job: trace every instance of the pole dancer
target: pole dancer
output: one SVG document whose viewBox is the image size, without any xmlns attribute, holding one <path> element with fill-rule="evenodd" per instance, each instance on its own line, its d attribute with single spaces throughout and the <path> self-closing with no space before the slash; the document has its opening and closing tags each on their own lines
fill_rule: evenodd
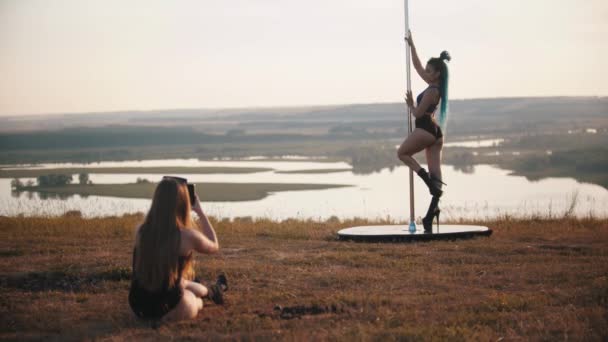
<svg viewBox="0 0 608 342">
<path fill-rule="evenodd" d="M 440 211 L 438 206 L 439 200 L 443 193 L 442 188 L 443 183 L 441 173 L 441 155 L 443 144 L 443 133 L 447 121 L 448 97 L 448 68 L 445 62 L 451 59 L 447 51 L 443 51 L 440 56 L 429 60 L 425 68 L 423 68 L 414 45 L 413 38 L 408 26 L 408 1 L 405 0 L 406 45 L 406 58 L 407 84 L 406 101 L 408 109 L 408 136 L 398 150 L 398 156 L 410 169 L 410 232 L 413 225 L 415 230 L 414 218 L 413 191 L 413 170 L 417 173 L 428 187 L 432 197 L 431 203 L 423 220 L 424 232 L 432 232 L 432 223 L 436 216 L 438 226 Z M 419 94 L 415 106 L 411 90 L 410 71 L 410 53 L 415 68 L 420 77 L 428 84 L 427 88 Z M 412 156 L 425 149 L 429 172 L 427 172 Z M 438 123 L 434 116 L 438 106 L 440 107 Z M 412 132 L 411 119 L 412 114 L 415 118 L 415 128 Z"/>
</svg>

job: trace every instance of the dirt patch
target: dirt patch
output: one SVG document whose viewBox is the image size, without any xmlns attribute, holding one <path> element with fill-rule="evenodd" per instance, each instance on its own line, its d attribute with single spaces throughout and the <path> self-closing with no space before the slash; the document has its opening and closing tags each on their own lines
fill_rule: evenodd
<svg viewBox="0 0 608 342">
<path fill-rule="evenodd" d="M 315 315 L 330 314 L 338 314 L 343 313 L 346 311 L 342 305 L 338 304 L 331 304 L 327 305 L 317 304 L 312 304 L 310 305 L 301 305 L 285 306 L 277 305 L 273 308 L 272 313 L 258 313 L 262 317 L 267 317 L 269 316 L 276 319 L 287 320 L 296 318 L 300 318 L 303 316 Z"/>
</svg>

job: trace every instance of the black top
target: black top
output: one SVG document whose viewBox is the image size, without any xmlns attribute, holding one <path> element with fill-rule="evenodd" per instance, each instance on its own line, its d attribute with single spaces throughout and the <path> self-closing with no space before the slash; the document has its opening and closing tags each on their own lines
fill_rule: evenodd
<svg viewBox="0 0 608 342">
<path fill-rule="evenodd" d="M 133 253 L 132 278 L 129 296 L 129 303 L 133 311 L 138 317 L 146 319 L 159 319 L 178 305 L 183 295 L 183 290 L 181 283 L 182 274 L 186 264 L 192 258 L 192 253 L 186 256 L 178 256 L 178 278 L 175 285 L 170 288 L 165 284 L 162 290 L 155 292 L 151 292 L 142 287 L 138 282 L 136 276 L 135 262 L 136 248 L 134 248 Z"/>
<path fill-rule="evenodd" d="M 433 135 L 437 139 L 443 137 L 443 134 L 440 127 L 435 121 L 433 114 L 437 107 L 438 103 L 429 105 L 429 106 L 426 110 L 424 115 L 416 118 L 415 121 L 416 128 L 420 128 L 428 132 Z M 441 92 L 440 88 L 436 86 L 431 85 L 418 95 L 417 99 L 417 103 L 419 106 L 426 91 L 431 88 L 437 88 Z"/>
<path fill-rule="evenodd" d="M 417 96 L 417 105 L 420 105 L 420 101 L 421 102 L 425 92 L 429 89 L 431 88 L 435 88 L 439 90 L 440 94 L 442 92 L 438 86 L 431 85 L 428 87 Z M 429 106 L 425 112 L 426 113 L 432 113 L 436 110 L 438 103 L 436 103 L 434 104 Z"/>
</svg>

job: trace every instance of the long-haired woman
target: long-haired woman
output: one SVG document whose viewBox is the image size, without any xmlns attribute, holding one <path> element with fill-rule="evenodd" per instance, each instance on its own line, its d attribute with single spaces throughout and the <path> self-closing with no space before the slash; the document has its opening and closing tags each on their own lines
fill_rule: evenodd
<svg viewBox="0 0 608 342">
<path fill-rule="evenodd" d="M 446 62 L 450 60 L 450 56 L 445 50 L 437 57 L 429 59 L 424 69 L 421 63 L 414 44 L 411 32 L 408 32 L 406 39 L 411 51 L 413 65 L 421 78 L 428 84 L 427 88 L 418 95 L 415 105 L 411 91 L 406 92 L 406 103 L 415 117 L 415 130 L 407 137 L 398 150 L 398 158 L 419 175 L 428 187 L 432 196 L 431 203 L 423 220 L 424 229 L 428 232 L 432 231 L 432 223 L 435 216 L 438 224 L 440 210 L 438 206 L 439 199 L 443 193 L 442 186 L 441 163 L 441 155 L 443 144 L 443 136 L 447 122 L 448 102 L 448 70 Z M 411 156 L 425 149 L 429 173 Z M 439 106 L 439 117 L 437 121 L 435 114 Z"/>
<path fill-rule="evenodd" d="M 218 239 L 211 224 L 201 208 L 197 197 L 192 207 L 185 179 L 174 177 L 164 177 L 156 188 L 150 209 L 144 221 L 138 229 L 133 254 L 133 270 L 129 301 L 132 310 L 138 317 L 156 322 L 189 319 L 194 318 L 203 307 L 203 298 L 207 297 L 219 304 L 223 303 L 222 292 L 228 288 L 224 276 L 220 276 L 217 283 L 207 287 L 193 281 L 193 251 L 209 254 L 216 253 L 219 249 Z M 195 211 L 200 219 L 201 230 L 197 229 L 191 217 L 191 211 Z"/>
</svg>

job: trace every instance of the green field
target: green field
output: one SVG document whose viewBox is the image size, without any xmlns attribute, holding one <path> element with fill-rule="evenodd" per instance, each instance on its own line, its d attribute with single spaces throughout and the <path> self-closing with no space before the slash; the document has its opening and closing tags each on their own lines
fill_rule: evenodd
<svg viewBox="0 0 608 342">
<path fill-rule="evenodd" d="M 196 183 L 196 191 L 201 201 L 250 201 L 262 199 L 266 197 L 273 192 L 308 190 L 317 190 L 346 187 L 351 185 L 330 184 L 258 183 Z M 86 185 L 72 184 L 64 186 L 44 187 L 37 186 L 20 188 L 20 191 L 29 191 L 38 192 L 45 195 L 63 197 L 71 195 L 90 196 L 106 196 L 128 198 L 152 199 L 156 187 L 156 183 L 131 183 L 129 184 L 98 184 Z"/>
</svg>

